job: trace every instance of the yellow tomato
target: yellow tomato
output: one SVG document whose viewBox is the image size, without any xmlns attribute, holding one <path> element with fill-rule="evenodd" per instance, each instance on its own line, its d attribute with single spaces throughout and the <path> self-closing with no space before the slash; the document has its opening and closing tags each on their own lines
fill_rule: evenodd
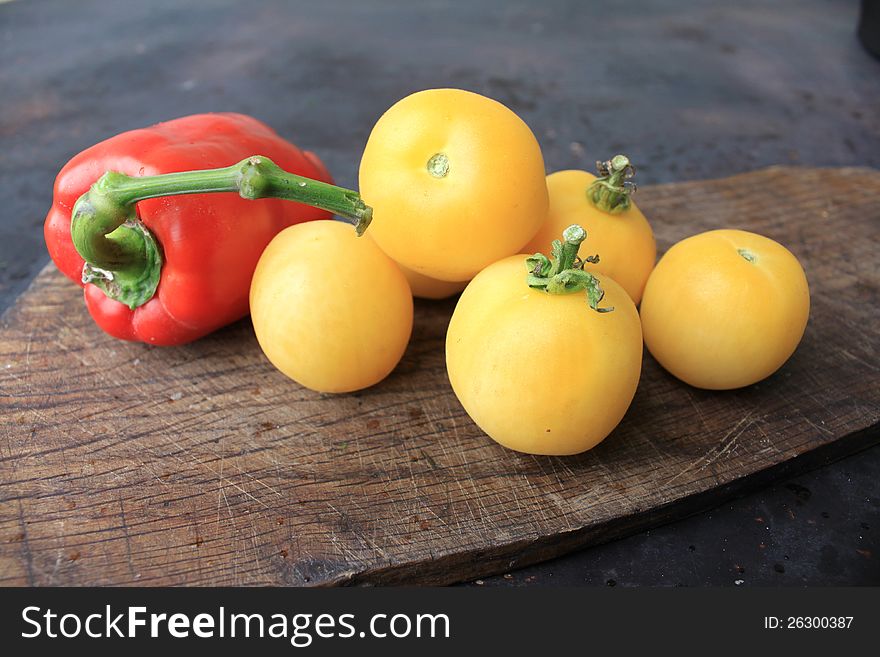
<svg viewBox="0 0 880 657">
<path fill-rule="evenodd" d="M 547 178 L 550 202 L 547 220 L 524 250 L 541 253 L 564 228 L 574 223 L 582 226 L 587 230 L 589 249 L 583 255 L 599 254 L 599 263 L 584 265 L 587 271 L 600 272 L 609 275 L 624 288 L 636 304 L 640 302 L 645 284 L 656 261 L 656 246 L 652 230 L 647 220 L 633 201 L 629 201 L 627 209 L 614 213 L 604 211 L 591 200 L 587 191 L 596 179 L 595 175 L 579 170 L 568 170 L 552 173 Z"/>
<path fill-rule="evenodd" d="M 548 202 L 543 159 L 539 146 L 529 127 L 506 106 L 478 94 L 456 89 L 433 89 L 412 94 L 393 105 L 377 122 L 366 144 L 359 170 L 360 193 L 363 200 L 373 208 L 373 220 L 369 230 L 378 245 L 396 261 L 411 270 L 431 278 L 449 281 L 466 281 L 490 263 L 520 251 L 546 217 Z"/>
<path fill-rule="evenodd" d="M 614 306 L 613 312 L 599 313 L 589 307 L 583 292 L 555 295 L 527 286 L 523 254 L 494 263 L 475 277 L 462 294 L 451 319 L 446 340 L 446 354 L 449 379 L 457 397 L 476 424 L 494 440 L 508 448 L 532 454 L 566 455 L 584 452 L 602 441 L 619 423 L 632 401 L 640 375 L 642 340 L 638 312 L 624 289 L 607 276 L 600 276 L 606 294 L 603 305 Z"/>
<path fill-rule="evenodd" d="M 282 372 L 305 387 L 321 392 L 348 392 L 368 387 L 380 381 L 390 373 L 403 355 L 412 329 L 413 311 L 412 297 L 407 281 L 395 263 L 379 249 L 369 236 L 357 237 L 351 225 L 329 220 L 302 223 L 285 229 L 273 239 L 262 254 L 253 277 L 250 292 L 250 310 L 258 342 L 269 360 Z"/>
<path fill-rule="evenodd" d="M 399 267 L 409 283 L 413 296 L 421 298 L 437 300 L 447 298 L 462 291 L 467 285 L 469 281 L 454 282 L 435 279 L 425 276 L 398 264 Z"/>
<path fill-rule="evenodd" d="M 659 363 L 676 377 L 696 387 L 711 389 L 730 389 L 750 385 L 772 374 L 788 360 L 801 340 L 807 323 L 810 304 L 808 284 L 802 267 L 793 254 L 777 242 L 757 234 L 739 230 L 714 230 L 690 237 L 674 245 L 661 259 L 649 278 L 641 305 L 641 316 L 646 346 Z"/>
</svg>

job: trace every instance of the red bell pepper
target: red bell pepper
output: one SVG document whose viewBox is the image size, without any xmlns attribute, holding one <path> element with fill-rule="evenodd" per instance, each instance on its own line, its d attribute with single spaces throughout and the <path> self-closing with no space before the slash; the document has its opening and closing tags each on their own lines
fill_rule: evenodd
<svg viewBox="0 0 880 657">
<path fill-rule="evenodd" d="M 190 116 L 117 135 L 78 154 L 63 168 L 56 179 L 53 204 L 44 224 L 45 241 L 52 259 L 65 275 L 84 286 L 85 305 L 98 325 L 113 337 L 159 345 L 175 345 L 191 341 L 247 315 L 249 286 L 258 259 L 268 242 L 283 228 L 304 221 L 330 217 L 328 210 L 369 222 L 369 209 L 349 192 L 329 185 L 331 177 L 316 155 L 302 151 L 253 118 L 237 114 L 207 114 Z M 306 178 L 283 172 L 275 163 Z M 284 202 L 282 198 L 303 201 L 299 203 Z"/>
</svg>

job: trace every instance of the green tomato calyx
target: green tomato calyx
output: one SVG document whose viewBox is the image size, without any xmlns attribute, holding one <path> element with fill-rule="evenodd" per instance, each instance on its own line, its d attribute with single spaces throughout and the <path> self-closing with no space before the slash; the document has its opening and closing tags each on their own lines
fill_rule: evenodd
<svg viewBox="0 0 880 657">
<path fill-rule="evenodd" d="M 631 202 L 630 196 L 637 190 L 636 185 L 629 180 L 635 175 L 635 169 L 628 158 L 624 155 L 617 155 L 605 162 L 596 161 L 598 176 L 587 189 L 587 198 L 598 209 L 609 214 L 621 213 L 629 209 Z"/>
<path fill-rule="evenodd" d="M 598 308 L 598 304 L 603 300 L 604 293 L 597 278 L 583 269 L 586 261 L 595 264 L 599 262 L 598 254 L 581 259 L 577 256 L 580 245 L 587 237 L 586 231 L 581 226 L 574 224 L 563 230 L 563 240 L 553 240 L 550 258 L 538 252 L 526 259 L 527 283 L 530 287 L 543 290 L 550 294 L 569 294 L 585 290 L 589 306 L 595 311 L 603 313 L 613 311 L 613 307 Z"/>
</svg>

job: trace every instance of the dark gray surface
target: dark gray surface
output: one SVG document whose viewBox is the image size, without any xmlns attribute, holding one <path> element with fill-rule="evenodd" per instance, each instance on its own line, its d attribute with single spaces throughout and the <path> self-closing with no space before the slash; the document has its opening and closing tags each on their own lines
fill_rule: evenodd
<svg viewBox="0 0 880 657">
<path fill-rule="evenodd" d="M 396 100 L 422 87 L 455 86 L 485 93 L 509 105 L 531 125 L 543 147 L 548 170 L 591 167 L 594 161 L 623 150 L 637 164 L 641 184 L 721 176 L 775 164 L 880 166 L 880 64 L 861 49 L 854 35 L 859 4 L 853 0 L 715 3 L 674 0 L 617 3 L 550 2 L 234 2 L 75 3 L 32 1 L 0 5 L 0 186 L 6 198 L 0 209 L 0 309 L 7 307 L 47 261 L 41 231 L 55 173 L 76 152 L 117 132 L 200 111 L 240 111 L 260 118 L 303 147 L 317 151 L 342 185 L 355 185 L 359 154 L 375 119 Z M 880 449 L 876 448 L 699 516 L 485 583 L 735 585 L 880 583 L 875 537 L 880 518 Z"/>
</svg>

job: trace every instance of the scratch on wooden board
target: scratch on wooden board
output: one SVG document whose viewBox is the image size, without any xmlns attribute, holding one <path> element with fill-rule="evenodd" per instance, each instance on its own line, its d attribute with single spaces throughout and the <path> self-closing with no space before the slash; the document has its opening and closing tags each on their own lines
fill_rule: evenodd
<svg viewBox="0 0 880 657">
<path fill-rule="evenodd" d="M 463 484 L 461 479 L 456 479 L 455 483 L 456 483 L 460 490 L 462 495 L 462 499 L 470 514 L 472 520 L 477 521 L 477 517 L 470 505 L 469 496 L 464 490 Z"/>
<path fill-rule="evenodd" d="M 686 392 L 691 406 L 696 412 L 699 418 L 701 426 L 705 431 L 709 428 L 704 415 L 700 406 L 694 398 L 692 393 L 690 389 L 684 386 L 685 393 Z"/>
<path fill-rule="evenodd" d="M 218 471 L 208 465 L 193 454 L 191 454 L 192 461 L 196 462 L 208 471 L 217 477 L 219 481 L 227 483 L 260 505 L 265 509 L 270 509 L 270 507 L 241 486 L 227 478 L 223 477 Z M 189 452 L 186 448 L 168 435 L 164 435 L 163 438 L 172 444 L 181 452 Z M 188 461 L 175 454 L 175 458 L 182 463 L 186 463 Z"/>
<path fill-rule="evenodd" d="M 239 533 L 238 526 L 225 492 L 225 487 L 220 482 L 220 490 L 222 494 L 225 505 L 227 509 L 230 520 L 236 535 Z M 237 551 L 233 553 L 231 560 L 232 580 L 233 584 L 238 584 L 238 553 Z"/>
<path fill-rule="evenodd" d="M 556 466 L 558 462 L 556 458 L 552 457 L 546 458 L 536 456 L 535 461 L 544 476 L 548 478 L 553 478 L 558 485 L 557 491 L 565 491 L 565 483 L 559 475 Z M 535 499 L 550 500 L 560 513 L 567 526 L 571 529 L 571 521 L 569 517 L 569 513 L 571 507 L 560 494 L 551 490 L 541 492 Z M 544 463 L 549 466 L 550 474 L 545 470 Z M 544 515 L 545 520 L 548 518 Z M 545 505 L 541 505 L 542 509 Z M 568 467 L 563 465 L 563 468 Z"/>
<path fill-rule="evenodd" d="M 119 500 L 121 527 L 123 534 L 125 543 L 127 563 L 129 567 L 129 572 L 134 579 L 139 579 L 140 575 L 138 575 L 134 566 L 131 546 L 129 530 L 126 518 L 123 499 L 120 492 Z"/>
<path fill-rule="evenodd" d="M 746 425 L 732 436 L 728 442 L 724 444 L 722 448 L 709 458 L 706 461 L 701 468 L 702 469 L 714 463 L 723 456 L 735 449 L 737 445 L 737 441 L 744 431 L 748 429 L 750 425 Z M 741 425 L 747 420 L 748 416 L 746 416 L 737 426 Z M 712 451 L 710 450 L 707 455 Z"/>
<path fill-rule="evenodd" d="M 337 550 L 342 557 L 346 559 L 358 559 L 359 557 L 352 549 L 338 538 L 335 529 L 331 524 L 330 529 L 330 542 Z M 328 506 L 341 516 L 344 520 L 346 517 L 338 509 L 328 502 Z"/>
<path fill-rule="evenodd" d="M 368 551 L 372 551 L 379 554 L 384 560 L 390 560 L 390 557 L 386 550 L 374 539 L 359 531 L 353 531 L 354 535 Z"/>
<path fill-rule="evenodd" d="M 250 473 L 243 470 L 239 462 L 235 461 L 236 466 L 240 474 L 249 478 L 262 486 L 279 497 L 283 497 L 282 493 L 275 488 L 267 484 L 260 479 L 254 476 Z"/>
<path fill-rule="evenodd" d="M 58 522 L 53 524 L 57 529 L 55 536 L 55 542 L 57 546 L 55 564 L 54 562 L 52 572 L 49 576 L 48 581 L 49 585 L 58 585 L 57 577 L 61 569 L 61 565 L 64 559 L 64 545 L 65 533 L 64 529 L 65 521 L 62 517 Z"/>
<path fill-rule="evenodd" d="M 702 464 L 700 470 L 704 469 L 735 448 L 738 439 L 750 425 L 751 417 L 751 412 L 742 418 L 719 442 L 719 444 L 714 446 L 698 459 L 690 464 L 666 482 L 667 487 L 671 485 L 676 481 L 698 465 Z"/>
<path fill-rule="evenodd" d="M 345 561 L 345 566 L 348 567 L 361 561 L 358 555 L 342 541 L 337 536 L 334 531 L 330 537 L 330 544 L 335 548 L 337 552 Z"/>
<path fill-rule="evenodd" d="M 660 448 L 657 443 L 651 436 L 646 437 L 646 442 L 657 455 L 660 461 L 665 460 L 668 454 Z M 698 406 L 693 405 L 694 409 Z"/>
<path fill-rule="evenodd" d="M 863 319 L 850 317 L 844 314 L 840 314 L 834 319 L 851 330 L 846 332 L 848 336 L 848 344 L 856 344 L 870 354 L 874 354 L 875 348 L 871 338 L 864 333 L 864 328 Z"/>
<path fill-rule="evenodd" d="M 258 571 L 262 570 L 259 546 L 257 540 L 257 533 L 256 520 L 253 514 L 248 514 L 251 521 L 252 538 L 252 542 L 254 550 L 254 555 L 256 562 L 256 566 Z"/>
<path fill-rule="evenodd" d="M 559 493 L 551 492 L 547 494 L 546 499 L 551 500 L 561 513 L 562 518 L 565 522 L 568 530 L 572 530 L 574 526 L 570 519 L 568 511 L 571 507 Z"/>
<path fill-rule="evenodd" d="M 56 578 L 59 571 L 60 567 L 63 557 L 63 548 L 59 548 L 56 554 L 56 558 L 53 567 L 52 571 L 48 577 L 48 581 L 50 586 L 56 585 Z"/>
<path fill-rule="evenodd" d="M 151 466 L 151 464 L 145 461 L 138 462 L 129 458 L 125 459 L 128 463 L 135 466 L 136 468 L 146 470 L 158 483 L 167 488 L 171 486 L 160 477 L 156 471 Z"/>
<path fill-rule="evenodd" d="M 347 516 L 332 504 L 328 502 L 328 506 L 341 517 L 343 521 L 347 524 L 348 528 L 352 533 L 365 548 L 377 551 L 382 557 L 387 559 L 388 555 L 384 548 L 366 535 L 356 527 L 353 527 Z M 335 539 L 335 531 L 334 533 L 334 541 Z"/>
<path fill-rule="evenodd" d="M 482 524 L 490 524 L 489 518 L 493 515 L 488 512 L 485 502 L 485 499 L 480 490 L 479 486 L 475 480 L 471 479 L 470 482 L 472 490 L 472 497 L 476 502 L 480 511 L 480 520 Z"/>
<path fill-rule="evenodd" d="M 32 587 L 35 586 L 35 581 L 33 565 L 33 560 L 27 527 L 27 524 L 25 520 L 23 506 L 21 498 L 18 498 L 18 516 L 20 529 L 22 538 L 21 542 L 23 555 L 25 563 L 28 585 Z"/>
<path fill-rule="evenodd" d="M 802 410 L 798 410 L 799 413 L 804 421 L 820 433 L 830 436 L 835 435 L 830 430 L 825 427 L 821 427 L 814 422 L 804 414 Z"/>
<path fill-rule="evenodd" d="M 433 515 L 435 519 L 439 521 L 445 526 L 451 528 L 451 526 L 447 520 L 447 519 L 439 515 L 423 498 L 419 500 L 420 505 L 424 510 Z"/>
<path fill-rule="evenodd" d="M 94 438 L 98 435 L 93 431 L 89 429 L 86 421 L 89 417 L 82 417 L 78 412 L 74 417 L 78 425 L 83 432 Z M 116 430 L 117 433 L 120 434 L 128 427 L 121 427 Z M 87 456 L 84 452 L 83 457 L 84 458 Z"/>
<path fill-rule="evenodd" d="M 844 349 L 841 348 L 837 351 L 848 358 L 848 359 L 867 367 L 875 372 L 880 371 L 880 367 L 879 367 L 872 362 L 859 357 Z"/>
<path fill-rule="evenodd" d="M 223 484 L 222 480 L 224 463 L 225 462 L 221 454 L 220 460 L 220 464 L 218 485 L 217 504 L 217 515 L 216 522 L 219 527 L 220 524 L 221 506 L 221 502 L 223 490 Z"/>
<path fill-rule="evenodd" d="M 556 458 L 550 457 L 547 461 L 550 467 L 550 471 L 552 472 L 552 475 L 558 485 L 560 489 L 564 489 L 564 483 L 561 478 L 556 468 Z"/>
<path fill-rule="evenodd" d="M 81 365 L 85 368 L 91 368 L 91 366 L 87 360 L 85 360 L 78 350 L 72 350 L 64 344 L 62 340 L 54 339 L 51 343 L 67 354 L 72 356 L 78 360 Z"/>
<path fill-rule="evenodd" d="M 592 456 L 594 460 L 593 462 L 607 475 L 607 479 L 614 481 L 614 474 L 612 470 L 607 466 L 602 457 L 597 450 L 593 450 Z"/>
</svg>

